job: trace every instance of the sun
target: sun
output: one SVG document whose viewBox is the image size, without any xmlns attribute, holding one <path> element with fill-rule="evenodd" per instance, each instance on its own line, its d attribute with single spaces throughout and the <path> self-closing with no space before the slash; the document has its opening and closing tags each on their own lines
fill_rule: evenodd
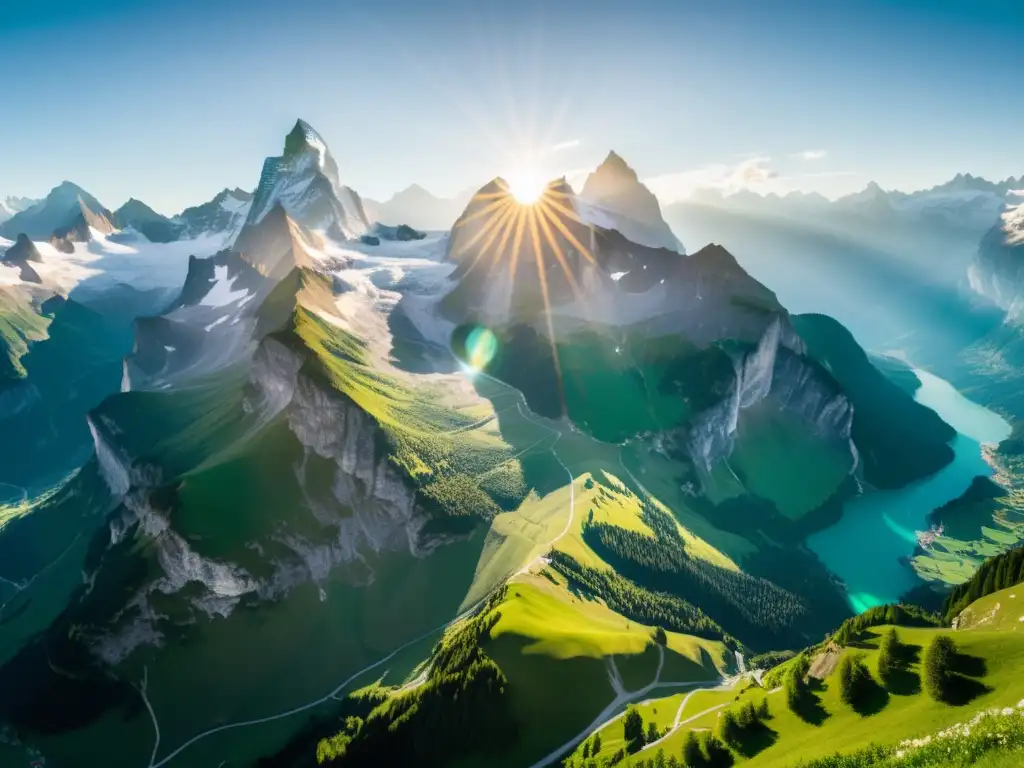
<svg viewBox="0 0 1024 768">
<path fill-rule="evenodd" d="M 520 205 L 532 205 L 540 199 L 547 186 L 546 180 L 542 173 L 534 169 L 528 168 L 522 168 L 508 175 L 509 192 Z"/>
</svg>

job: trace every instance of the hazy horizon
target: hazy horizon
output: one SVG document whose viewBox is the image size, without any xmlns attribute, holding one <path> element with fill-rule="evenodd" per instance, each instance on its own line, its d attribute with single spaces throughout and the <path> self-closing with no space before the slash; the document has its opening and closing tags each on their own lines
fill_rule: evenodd
<svg viewBox="0 0 1024 768">
<path fill-rule="evenodd" d="M 442 1 L 427 7 L 397 0 L 361 7 L 310 0 L 280 18 L 270 2 L 96 0 L 85 9 L 64 0 L 45 0 L 6 9 L 0 39 L 9 60 L 29 62 L 7 85 L 7 104 L 31 107 L 0 125 L 0 195 L 40 197 L 64 178 L 76 182 L 112 208 L 135 196 L 166 215 L 205 201 L 225 187 L 255 188 L 262 158 L 280 153 L 284 135 L 299 115 L 323 133 L 340 167 L 342 180 L 368 198 L 382 201 L 414 182 L 445 198 L 526 163 L 549 175 L 577 177 L 615 148 L 666 203 L 697 187 L 784 193 L 795 190 L 835 197 L 861 190 L 869 181 L 905 191 L 933 187 L 964 171 L 996 181 L 1024 173 L 1014 131 L 1024 120 L 1024 102 L 1002 97 L 1018 87 L 1012 62 L 1024 23 L 1024 10 L 1010 3 L 863 2 L 855 8 L 825 8 L 802 0 L 774 6 L 731 0 L 706 9 L 689 4 L 583 2 L 498 4 Z"/>
</svg>

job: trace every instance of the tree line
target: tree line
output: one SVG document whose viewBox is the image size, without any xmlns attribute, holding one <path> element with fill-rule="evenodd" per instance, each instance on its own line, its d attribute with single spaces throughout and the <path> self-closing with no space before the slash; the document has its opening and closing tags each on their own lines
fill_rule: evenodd
<svg viewBox="0 0 1024 768">
<path fill-rule="evenodd" d="M 1015 586 L 1024 582 L 1024 547 L 1017 547 L 985 561 L 968 581 L 953 588 L 947 597 L 942 609 L 942 614 L 946 622 L 950 623 L 959 613 L 974 601 L 1000 590 Z"/>
<path fill-rule="evenodd" d="M 548 554 L 551 567 L 567 578 L 573 587 L 602 599 L 610 609 L 630 620 L 678 632 L 715 640 L 722 640 L 732 647 L 736 648 L 739 644 L 699 608 L 686 600 L 674 595 L 651 590 L 637 584 L 613 571 L 600 570 L 582 564 L 565 552 L 555 550 Z"/>
<path fill-rule="evenodd" d="M 764 579 L 720 567 L 689 555 L 673 518 L 650 501 L 644 501 L 641 518 L 654 531 L 654 537 L 605 523 L 586 522 L 583 528 L 583 540 L 606 562 L 629 580 L 647 589 L 672 595 L 697 605 L 711 618 L 747 643 L 772 647 L 800 645 L 807 640 L 803 622 L 807 619 L 807 607 L 802 599 Z"/>
<path fill-rule="evenodd" d="M 423 685 L 401 694 L 389 697 L 363 717 L 349 715 L 338 733 L 319 742 L 317 749 L 318 764 L 345 767 L 395 765 L 441 766 L 467 754 L 499 751 L 514 742 L 518 732 L 510 708 L 507 679 L 496 663 L 486 654 L 482 647 L 501 615 L 496 609 L 504 598 L 506 589 L 495 593 L 473 617 L 441 639 L 431 654 L 429 674 Z"/>
<path fill-rule="evenodd" d="M 937 627 L 943 625 L 942 618 L 915 605 L 901 603 L 873 607 L 858 615 L 845 620 L 831 635 L 831 639 L 840 646 L 847 646 L 857 638 L 867 628 L 884 625 L 915 627 Z"/>
</svg>

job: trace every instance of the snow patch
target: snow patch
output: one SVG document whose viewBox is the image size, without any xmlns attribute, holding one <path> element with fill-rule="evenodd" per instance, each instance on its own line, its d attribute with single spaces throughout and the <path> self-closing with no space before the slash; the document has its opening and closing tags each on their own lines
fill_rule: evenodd
<svg viewBox="0 0 1024 768">
<path fill-rule="evenodd" d="M 215 327 L 225 322 L 229 319 L 229 315 L 224 315 L 211 323 L 205 326 L 204 330 L 208 332 L 212 330 Z"/>
<path fill-rule="evenodd" d="M 228 266 L 216 266 L 214 272 L 214 285 L 202 300 L 199 305 L 215 307 L 222 307 L 251 296 L 246 290 L 232 290 L 234 279 L 228 277 Z"/>
</svg>

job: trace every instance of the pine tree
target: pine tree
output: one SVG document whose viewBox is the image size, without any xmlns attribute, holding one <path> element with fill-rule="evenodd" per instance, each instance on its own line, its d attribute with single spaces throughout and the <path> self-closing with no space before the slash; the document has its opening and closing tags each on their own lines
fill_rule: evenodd
<svg viewBox="0 0 1024 768">
<path fill-rule="evenodd" d="M 584 760 L 589 759 L 590 755 L 590 743 L 585 741 L 583 748 L 582 756 Z"/>
<path fill-rule="evenodd" d="M 937 701 L 946 700 L 949 696 L 954 677 L 952 669 L 952 665 L 956 654 L 956 646 L 953 640 L 947 635 L 940 635 L 933 640 L 926 652 L 924 659 L 924 686 L 930 696 Z"/>
<path fill-rule="evenodd" d="M 734 747 L 741 742 L 742 728 L 736 713 L 731 709 L 727 709 L 722 715 L 719 722 L 718 735 L 725 744 Z"/>
<path fill-rule="evenodd" d="M 653 720 L 648 725 L 646 740 L 646 743 L 650 744 L 658 740 L 660 735 L 658 730 L 657 725 Z"/>
<path fill-rule="evenodd" d="M 759 720 L 756 707 L 752 701 L 748 701 L 740 710 L 739 717 L 740 725 L 745 729 L 749 729 L 757 725 Z"/>
<path fill-rule="evenodd" d="M 771 717 L 770 707 L 767 695 L 760 700 L 757 710 L 758 720 L 764 720 Z"/>
<path fill-rule="evenodd" d="M 667 645 L 667 636 L 665 630 L 660 626 L 655 629 L 654 635 L 654 642 L 658 645 L 663 647 Z"/>
<path fill-rule="evenodd" d="M 710 731 L 705 733 L 703 744 L 703 750 L 706 761 L 706 765 L 710 768 L 729 768 L 734 762 L 732 754 L 720 739 Z"/>
<path fill-rule="evenodd" d="M 785 681 L 785 692 L 788 708 L 797 714 L 804 700 L 806 689 L 806 684 L 803 679 L 799 664 L 796 664 L 790 669 Z"/>
<path fill-rule="evenodd" d="M 591 755 L 597 756 L 601 749 L 601 738 L 600 733 L 596 733 L 594 737 L 591 748 Z"/>
<path fill-rule="evenodd" d="M 627 711 L 623 724 L 624 728 L 624 737 L 627 744 L 627 751 L 631 753 L 635 753 L 643 747 L 645 742 L 642 717 L 637 709 L 631 706 Z"/>
<path fill-rule="evenodd" d="M 683 765 L 687 768 L 704 768 L 707 762 L 698 737 L 694 731 L 690 731 L 684 743 L 682 753 L 682 759 Z"/>
<path fill-rule="evenodd" d="M 878 675 L 883 684 L 888 686 L 891 682 L 894 673 L 902 668 L 904 650 L 897 631 L 894 627 L 884 637 L 880 645 L 877 666 Z"/>
<path fill-rule="evenodd" d="M 840 698 L 846 705 L 855 707 L 861 703 L 870 689 L 872 680 L 869 672 L 860 655 L 854 656 L 847 652 L 841 663 L 839 673 Z"/>
</svg>

